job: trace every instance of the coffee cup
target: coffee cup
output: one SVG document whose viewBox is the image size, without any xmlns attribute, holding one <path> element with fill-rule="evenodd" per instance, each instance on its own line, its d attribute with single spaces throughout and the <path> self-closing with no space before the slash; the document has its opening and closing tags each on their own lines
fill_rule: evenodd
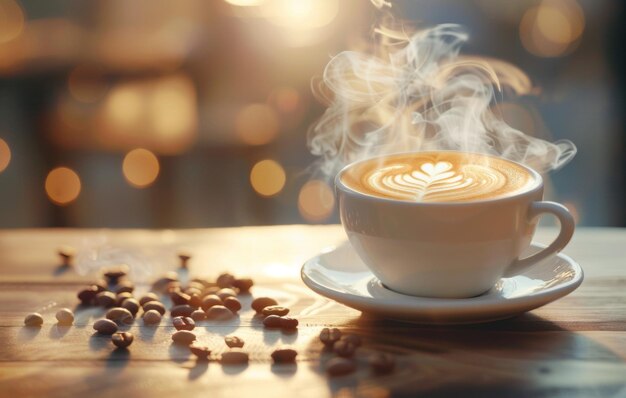
<svg viewBox="0 0 626 398">
<path fill-rule="evenodd" d="M 378 279 L 389 289 L 408 295 L 443 298 L 466 298 L 480 295 L 491 289 L 500 278 L 515 275 L 563 249 L 572 237 L 575 223 L 567 208 L 560 204 L 543 200 L 544 183 L 540 174 L 521 164 L 495 156 L 455 151 L 436 151 L 397 154 L 356 162 L 345 167 L 336 177 L 335 182 L 342 225 L 355 251 Z M 529 247 L 540 215 L 548 213 L 556 216 L 561 226 L 556 240 L 542 250 L 525 258 L 519 258 Z"/>
</svg>

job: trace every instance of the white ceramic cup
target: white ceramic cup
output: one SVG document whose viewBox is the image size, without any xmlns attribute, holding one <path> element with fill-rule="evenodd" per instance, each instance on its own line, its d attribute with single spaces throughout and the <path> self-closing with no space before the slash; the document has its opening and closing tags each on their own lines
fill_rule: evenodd
<svg viewBox="0 0 626 398">
<path fill-rule="evenodd" d="M 344 168 L 335 179 L 341 222 L 354 249 L 377 278 L 387 287 L 401 293 L 423 297 L 462 298 L 477 296 L 489 290 L 501 277 L 511 276 L 563 249 L 572 237 L 575 223 L 570 213 L 563 205 L 553 202 L 543 201 L 543 179 L 539 173 L 521 164 L 536 181 L 526 190 L 507 197 L 467 202 L 412 202 L 372 196 L 357 192 L 343 184 L 341 176 L 358 162 Z M 539 216 L 544 213 L 554 214 L 560 223 L 560 232 L 554 241 L 542 251 L 522 259 L 518 258 L 530 245 Z"/>
</svg>

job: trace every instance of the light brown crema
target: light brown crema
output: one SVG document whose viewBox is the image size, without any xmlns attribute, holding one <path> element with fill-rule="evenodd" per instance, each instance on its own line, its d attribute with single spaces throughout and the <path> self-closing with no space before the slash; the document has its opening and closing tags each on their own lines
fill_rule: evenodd
<svg viewBox="0 0 626 398">
<path fill-rule="evenodd" d="M 392 199 L 422 202 L 461 202 L 485 200 L 510 196 L 526 190 L 535 183 L 535 177 L 524 168 L 514 163 L 494 157 L 458 152 L 423 152 L 419 153 L 404 154 L 372 159 L 352 166 L 341 175 L 341 182 L 349 188 L 363 194 Z"/>
</svg>

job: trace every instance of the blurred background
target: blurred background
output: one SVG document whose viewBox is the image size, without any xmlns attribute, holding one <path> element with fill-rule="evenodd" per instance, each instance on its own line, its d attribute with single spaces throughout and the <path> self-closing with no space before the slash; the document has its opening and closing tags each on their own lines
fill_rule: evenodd
<svg viewBox="0 0 626 398">
<path fill-rule="evenodd" d="M 366 0 L 99 0 L 0 0 L 0 227 L 148 227 L 165 228 L 338 222 L 331 184 L 311 177 L 310 166 L 315 159 L 306 146 L 306 130 L 325 110 L 311 95 L 311 78 L 320 75 L 331 56 L 371 38 L 378 11 Z M 504 59 L 528 72 L 540 95 L 499 103 L 506 122 L 527 133 L 551 140 L 566 138 L 574 141 L 580 150 L 573 162 L 551 175 L 546 197 L 566 203 L 582 226 L 626 226 L 625 197 L 626 176 L 624 100 L 626 71 L 621 47 L 626 21 L 623 2 L 604 0 L 410 0 L 393 2 L 393 14 L 425 26 L 450 22 L 464 24 L 472 36 L 464 51 Z"/>
</svg>

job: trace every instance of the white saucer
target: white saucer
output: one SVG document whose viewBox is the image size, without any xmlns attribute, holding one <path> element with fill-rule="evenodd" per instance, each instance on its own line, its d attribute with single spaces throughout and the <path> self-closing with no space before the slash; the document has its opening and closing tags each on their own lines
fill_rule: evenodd
<svg viewBox="0 0 626 398">
<path fill-rule="evenodd" d="M 583 269 L 568 256 L 561 254 L 544 259 L 522 273 L 513 277 L 500 279 L 492 289 L 481 296 L 465 299 L 442 299 L 418 297 L 401 294 L 388 289 L 372 274 L 353 249 L 349 242 L 324 252 L 306 262 L 302 267 L 301 276 L 305 284 L 317 293 L 365 313 L 373 314 L 381 317 L 428 324 L 455 324 L 487 322 L 511 317 L 547 304 L 572 292 L 583 282 Z M 534 244 L 524 256 L 540 250 L 543 246 Z"/>
</svg>

